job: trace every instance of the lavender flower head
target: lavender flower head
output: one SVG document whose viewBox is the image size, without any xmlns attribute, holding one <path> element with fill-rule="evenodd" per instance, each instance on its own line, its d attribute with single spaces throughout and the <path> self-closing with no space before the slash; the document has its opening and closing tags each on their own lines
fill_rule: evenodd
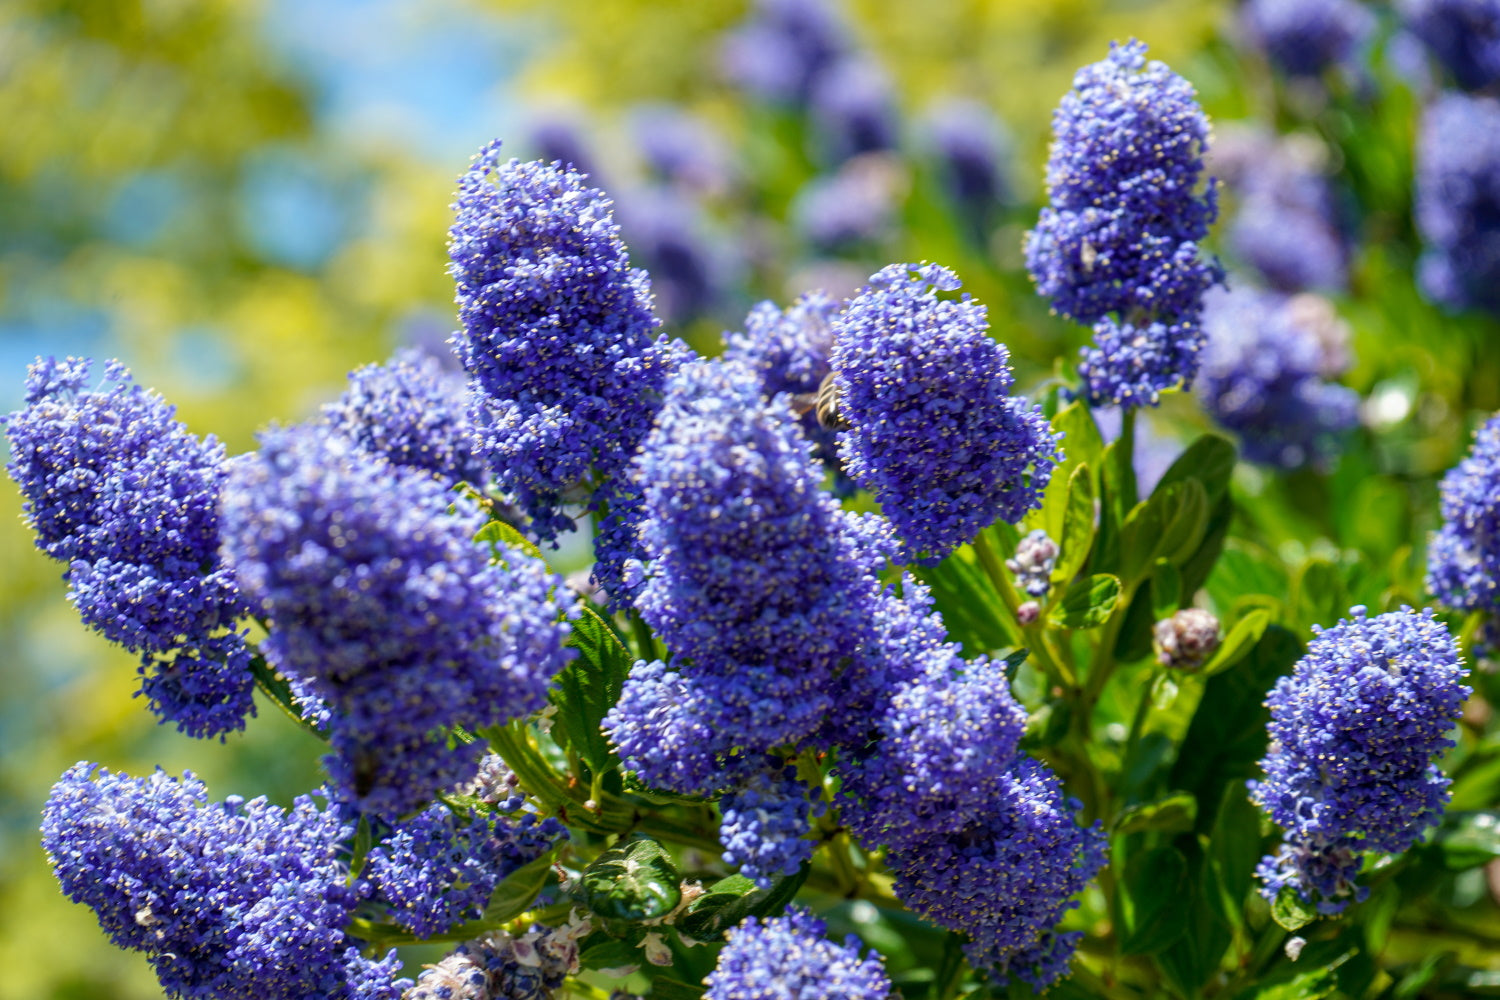
<svg viewBox="0 0 1500 1000">
<path fill-rule="evenodd" d="M 1375 16 L 1357 0 L 1248 0 L 1242 11 L 1245 25 L 1252 40 L 1281 71 L 1291 76 L 1318 77 L 1328 68 L 1351 63 L 1375 28 Z"/>
<path fill-rule="evenodd" d="M 567 661 L 566 628 L 552 594 L 563 585 L 537 558 L 506 550 L 503 562 L 491 563 L 489 547 L 472 539 L 485 520 L 476 507 L 424 472 L 372 461 L 346 440 L 310 425 L 264 432 L 260 451 L 237 461 L 223 492 L 224 554 L 252 607 L 272 624 L 261 651 L 303 692 L 331 706 L 330 737 L 334 754 L 328 761 L 339 799 L 386 817 L 408 813 L 440 791 L 472 779 L 477 768 L 472 750 L 449 747 L 445 729 L 457 725 L 473 731 L 541 708 L 550 679 Z"/>
<path fill-rule="evenodd" d="M 898 124 L 889 78 L 881 68 L 868 58 L 850 56 L 838 60 L 817 78 L 812 91 L 810 113 L 814 133 L 818 138 L 829 163 L 836 165 L 860 155 L 895 149 L 898 141 Z"/>
<path fill-rule="evenodd" d="M 203 784 L 189 772 L 179 781 L 162 772 L 136 779 L 83 761 L 67 771 L 54 786 L 43 815 L 43 843 L 65 895 L 92 908 L 110 939 L 119 947 L 145 952 L 167 994 L 191 1000 L 297 1000 L 312 995 L 344 1000 L 388 1000 L 406 983 L 389 981 L 398 966 L 393 953 L 380 964 L 364 958 L 343 930 L 358 899 L 338 854 L 353 830 L 303 796 L 287 811 L 260 798 L 247 802 L 237 797 L 210 804 Z"/>
<path fill-rule="evenodd" d="M 79 358 L 36 361 L 28 370 L 26 405 L 3 420 L 12 450 L 8 470 L 24 495 L 24 515 L 42 552 L 65 563 L 70 597 L 85 623 L 141 657 L 141 690 L 156 715 L 191 736 L 219 736 L 241 728 L 254 711 L 248 649 L 235 621 L 246 613 L 231 574 L 220 565 L 218 497 L 224 475 L 224 448 L 213 436 L 201 439 L 189 433 L 163 398 L 135 384 L 122 364 L 109 362 L 99 387 L 91 387 L 92 361 Z"/>
<path fill-rule="evenodd" d="M 898 160 L 885 154 L 869 154 L 844 162 L 834 173 L 812 177 L 798 193 L 791 206 L 793 222 L 799 234 L 820 252 L 830 253 L 882 240 L 889 234 L 907 185 L 907 175 Z"/>
<path fill-rule="evenodd" d="M 465 481 L 481 489 L 489 478 L 488 470 L 474 455 L 475 428 L 469 416 L 466 381 L 461 374 L 445 368 L 441 360 L 417 348 L 402 349 L 385 365 L 367 365 L 350 373 L 349 386 L 336 402 L 322 406 L 323 419 L 333 431 L 349 437 L 360 449 L 399 465 L 425 470 L 449 482 Z"/>
<path fill-rule="evenodd" d="M 1354 886 L 1361 851 L 1398 853 L 1409 848 L 1442 813 L 1450 783 L 1432 759 L 1454 743 L 1447 736 L 1471 690 L 1461 683 L 1467 674 L 1452 636 L 1431 612 L 1406 609 L 1369 618 L 1364 607 L 1353 607 L 1349 618 L 1326 630 L 1314 625 L 1315 636 L 1291 675 L 1280 679 L 1268 697 L 1270 748 L 1261 763 L 1265 780 L 1250 782 L 1251 797 L 1285 832 L 1285 846 L 1257 869 L 1269 899 L 1289 885 L 1327 914 L 1342 911 L 1350 894 L 1361 900 L 1369 890 Z"/>
<path fill-rule="evenodd" d="M 878 953 L 861 958 L 859 938 L 849 934 L 842 946 L 826 939 L 826 924 L 803 909 L 789 908 L 783 916 L 761 919 L 750 917 L 730 930 L 713 972 L 706 977 L 704 1000 L 885 1000 L 892 988 Z"/>
<path fill-rule="evenodd" d="M 636 607 L 673 654 L 672 671 L 644 662 L 633 668 L 620 701 L 605 723 L 624 755 L 639 746 L 648 759 L 660 759 L 640 733 L 705 730 L 716 734 L 692 758 L 704 761 L 728 740 L 760 753 L 811 734 L 830 704 L 828 688 L 835 671 L 858 650 L 869 584 L 854 537 L 842 531 L 843 517 L 832 497 L 820 489 L 822 475 L 782 397 L 766 402 L 752 369 L 732 362 L 697 361 L 685 364 L 670 386 L 660 419 L 643 449 L 636 472 L 645 489 L 641 541 L 648 563 L 639 568 Z M 673 761 L 679 780 L 701 780 L 704 770 Z"/>
<path fill-rule="evenodd" d="M 964 932 L 969 938 L 964 950 L 974 967 L 987 969 L 1000 984 L 1020 980 L 1040 991 L 1065 974 L 1081 932 L 1058 932 L 1055 925 L 1074 904 L 1070 902 L 1105 864 L 1107 841 L 1101 826 L 1079 827 L 1074 818 L 1082 803 L 1066 798 L 1057 777 L 1043 765 L 1023 755 L 1005 777 L 1001 793 L 984 819 L 959 834 L 935 837 L 890 855 L 897 896 L 913 911 L 946 928 Z"/>
<path fill-rule="evenodd" d="M 845 28 L 829 0 L 758 0 L 749 19 L 725 36 L 722 51 L 724 69 L 730 80 L 760 98 L 783 103 L 806 105 L 816 81 L 848 48 Z"/>
<path fill-rule="evenodd" d="M 939 159 L 950 196 L 963 212 L 972 213 L 981 224 L 993 217 L 999 205 L 1010 197 L 1003 164 L 1011 154 L 1009 137 L 1002 123 L 986 105 L 975 100 L 949 99 L 933 105 L 927 112 L 924 124 L 929 143 Z"/>
<path fill-rule="evenodd" d="M 1429 551 L 1426 587 L 1444 604 L 1455 609 L 1500 614 L 1500 415 L 1493 416 L 1479 429 L 1469 454 L 1445 475 L 1441 485 L 1443 525 L 1433 539 Z"/>
<path fill-rule="evenodd" d="M 503 491 L 512 493 L 530 516 L 536 537 L 548 541 L 574 524 L 561 508 L 569 498 L 586 498 L 598 481 L 621 473 L 652 423 L 660 389 L 673 363 L 674 347 L 658 334 L 647 274 L 631 267 L 607 197 L 585 184 L 583 175 L 559 165 L 502 159 L 498 140 L 483 148 L 459 183 L 449 249 L 462 326 L 454 346 L 470 376 L 472 408 L 480 439 L 479 451 Z"/>
<path fill-rule="evenodd" d="M 1470 91 L 1482 90 L 1500 79 L 1500 0 L 1401 0 L 1398 6 L 1405 28 L 1423 42 L 1436 59 L 1448 70 L 1461 88 Z"/>
<path fill-rule="evenodd" d="M 1007 569 L 1016 576 L 1016 583 L 1030 596 L 1036 598 L 1045 597 L 1051 586 L 1051 577 L 1059 552 L 1058 544 L 1042 529 L 1036 529 L 1026 535 L 1018 544 L 1014 556 L 1005 563 Z"/>
<path fill-rule="evenodd" d="M 672 104 L 650 104 L 635 109 L 631 116 L 630 127 L 640 153 L 653 174 L 664 182 L 706 195 L 724 194 L 733 181 L 730 152 L 722 137 L 708 120 Z"/>
<path fill-rule="evenodd" d="M 1217 139 L 1211 166 L 1236 194 L 1238 205 L 1227 236 L 1234 254 L 1275 290 L 1290 293 L 1309 290 L 1338 292 L 1347 286 L 1348 244 L 1335 204 L 1333 188 L 1325 171 L 1326 150 L 1318 141 L 1300 136 L 1279 137 L 1258 131 L 1240 130 Z"/>
<path fill-rule="evenodd" d="M 1449 93 L 1438 98 L 1427 110 L 1422 121 L 1417 154 L 1416 223 L 1426 247 L 1419 263 L 1419 284 L 1430 298 L 1452 309 L 1477 308 L 1500 315 L 1500 99 Z"/>
<path fill-rule="evenodd" d="M 1108 59 L 1080 69 L 1053 117 L 1054 136 L 1047 169 L 1049 202 L 1026 241 L 1027 266 L 1040 294 L 1050 299 L 1056 312 L 1094 328 L 1096 347 L 1084 350 L 1083 372 L 1091 404 L 1155 405 L 1160 392 L 1195 376 L 1201 339 L 1198 323 L 1202 295 L 1221 278 L 1217 265 L 1202 258 L 1198 248 L 1217 212 L 1215 185 L 1198 193 L 1210 128 L 1191 85 L 1159 61 L 1146 62 L 1144 44 L 1134 41 L 1124 45 L 1112 44 Z"/>
<path fill-rule="evenodd" d="M 1358 396 L 1352 389 L 1323 381 L 1328 368 L 1325 347 L 1311 321 L 1318 313 L 1305 304 L 1310 295 L 1292 299 L 1241 287 L 1231 291 L 1217 291 L 1210 296 L 1205 322 L 1209 337 L 1197 391 L 1206 411 L 1221 425 L 1239 435 L 1246 459 L 1290 470 L 1307 465 L 1325 466 L 1338 455 L 1343 435 L 1358 425 Z"/>
<path fill-rule="evenodd" d="M 724 859 L 726 864 L 739 866 L 741 873 L 767 889 L 775 877 L 792 874 L 811 857 L 816 844 L 805 836 L 810 832 L 809 786 L 799 778 L 795 765 L 782 766 L 776 759 L 768 759 L 766 764 L 727 792 L 719 801 L 722 817 L 720 837 L 725 846 Z"/>
<path fill-rule="evenodd" d="M 1014 381 L 1005 347 L 989 337 L 985 307 L 968 298 L 941 300 L 936 293 L 957 290 L 961 283 L 952 270 L 936 265 L 894 264 L 882 269 L 834 320 L 836 346 L 832 359 L 841 413 L 852 427 L 841 435 L 841 452 L 848 474 L 873 494 L 915 558 L 938 561 L 998 518 L 1013 523 L 1037 506 L 1059 456 L 1058 441 L 1038 408 L 1024 398 L 1008 395 Z"/>
<path fill-rule="evenodd" d="M 386 908 L 392 921 L 421 938 L 430 937 L 461 921 L 479 919 L 499 882 L 523 866 L 543 856 L 566 831 L 557 821 L 525 813 L 513 816 L 479 815 L 461 818 L 441 802 L 401 823 L 371 851 L 363 874 L 370 882 L 373 900 Z"/>
</svg>

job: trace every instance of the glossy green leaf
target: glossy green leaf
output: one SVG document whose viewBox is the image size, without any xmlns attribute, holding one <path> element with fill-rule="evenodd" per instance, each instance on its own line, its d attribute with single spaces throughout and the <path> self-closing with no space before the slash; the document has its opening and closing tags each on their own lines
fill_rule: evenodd
<svg viewBox="0 0 1500 1000">
<path fill-rule="evenodd" d="M 1122 579 L 1141 580 L 1159 558 L 1181 565 L 1194 555 L 1204 537 L 1210 511 L 1207 495 L 1201 483 L 1195 479 L 1188 479 L 1155 492 L 1152 497 L 1129 513 L 1122 529 L 1120 565 Z"/>
<path fill-rule="evenodd" d="M 1186 932 L 1188 911 L 1184 904 L 1187 865 L 1182 853 L 1173 847 L 1161 847 L 1136 854 L 1127 861 L 1121 886 L 1120 909 L 1122 923 L 1120 951 L 1128 955 L 1152 954 L 1165 948 Z"/>
<path fill-rule="evenodd" d="M 575 752 L 596 777 L 616 768 L 619 762 L 601 729 L 602 719 L 619 698 L 631 664 L 630 655 L 605 622 L 593 610 L 585 608 L 575 623 L 567 645 L 579 652 L 575 659 L 554 678 L 549 697 L 558 710 L 553 725 L 553 734 L 560 745 Z"/>
<path fill-rule="evenodd" d="M 1065 520 L 1069 506 L 1073 480 L 1079 467 L 1086 465 L 1096 469 L 1103 451 L 1103 443 L 1090 408 L 1076 400 L 1060 410 L 1051 422 L 1052 428 L 1063 435 L 1062 446 L 1064 459 L 1054 471 L 1043 494 L 1041 508 L 1034 523 L 1045 530 L 1055 540 L 1060 539 L 1065 529 Z"/>
<path fill-rule="evenodd" d="M 1071 703 L 1063 699 L 1049 699 L 1029 715 L 1020 743 L 1022 749 L 1033 751 L 1054 746 L 1066 736 L 1071 718 Z"/>
<path fill-rule="evenodd" d="M 1060 536 L 1052 536 L 1059 539 L 1059 555 L 1051 578 L 1054 586 L 1068 586 L 1086 563 L 1094 540 L 1096 511 L 1093 487 L 1088 466 L 1081 465 L 1073 471 L 1068 487 L 1066 506 L 1062 520 Z"/>
<path fill-rule="evenodd" d="M 1155 677 L 1150 692 L 1152 707 L 1158 711 L 1164 711 L 1171 707 L 1178 695 L 1179 687 L 1177 683 L 1169 673 L 1163 672 Z"/>
<path fill-rule="evenodd" d="M 1283 888 L 1271 905 L 1271 914 L 1276 923 L 1289 932 L 1297 931 L 1318 919 L 1319 914 L 1314 906 L 1302 900 L 1296 888 L 1288 886 Z"/>
<path fill-rule="evenodd" d="M 1260 640 L 1270 622 L 1270 614 L 1261 609 L 1252 611 L 1240 619 L 1223 639 L 1218 649 L 1202 668 L 1204 677 L 1210 677 L 1232 668 L 1251 651 Z"/>
<path fill-rule="evenodd" d="M 741 875 L 732 875 L 713 884 L 688 908 L 688 912 L 677 919 L 675 924 L 683 935 L 699 941 L 715 940 L 748 916 L 761 917 L 780 914 L 805 882 L 812 866 L 805 862 L 794 875 L 777 877 L 768 889 L 758 888 L 752 880 Z"/>
<path fill-rule="evenodd" d="M 1056 628 L 1069 629 L 1091 628 L 1103 624 L 1114 611 L 1118 602 L 1121 588 L 1119 578 L 1109 574 L 1096 574 L 1075 581 L 1050 608 L 1048 614 L 1048 624 Z"/>
<path fill-rule="evenodd" d="M 933 567 L 912 566 L 913 573 L 930 588 L 936 610 L 941 613 L 950 638 L 961 644 L 966 655 L 973 656 L 1020 644 L 1022 636 L 1004 602 L 982 570 L 963 549 Z"/>
<path fill-rule="evenodd" d="M 1172 834 L 1186 832 L 1193 829 L 1197 814 L 1197 801 L 1191 794 L 1184 792 L 1176 792 L 1154 801 L 1133 806 L 1121 812 L 1114 823 L 1115 833 L 1130 833 L 1151 832 Z"/>
<path fill-rule="evenodd" d="M 1157 483 L 1156 493 L 1188 479 L 1195 479 L 1202 485 L 1210 505 L 1216 505 L 1227 492 L 1237 456 L 1237 450 L 1234 444 L 1224 437 L 1214 434 L 1205 434 L 1194 441 L 1172 464 Z"/>
<path fill-rule="evenodd" d="M 651 981 L 651 988 L 648 996 L 657 1000 L 700 1000 L 706 991 L 704 987 L 690 984 L 665 976 L 656 976 Z"/>
<path fill-rule="evenodd" d="M 1203 869 L 1205 899 L 1229 927 L 1244 927 L 1243 911 L 1245 898 L 1252 888 L 1254 870 L 1262 854 L 1259 830 L 1260 813 L 1250 801 L 1246 787 L 1240 783 L 1230 783 L 1225 787 L 1209 837 Z"/>
<path fill-rule="evenodd" d="M 681 878 L 666 851 L 653 840 L 641 839 L 605 851 L 579 876 L 577 891 L 584 905 L 593 912 L 608 918 L 638 921 L 663 917 L 677 906 L 681 899 L 680 886 Z"/>
<path fill-rule="evenodd" d="M 582 948 L 579 954 L 579 964 L 583 969 L 598 970 L 604 969 L 617 970 L 645 964 L 645 958 L 641 949 L 628 941 L 616 938 L 605 938 Z"/>
<path fill-rule="evenodd" d="M 1181 576 L 1174 564 L 1164 559 L 1157 559 L 1150 581 L 1152 614 L 1156 622 L 1173 616 L 1181 605 Z"/>
<path fill-rule="evenodd" d="M 513 919 L 531 908 L 537 897 L 545 886 L 549 878 L 554 852 L 549 852 L 518 869 L 502 880 L 491 895 L 484 913 L 484 920 L 494 923 L 499 923 Z"/>
<path fill-rule="evenodd" d="M 1444 866 L 1451 871 L 1461 871 L 1485 865 L 1500 857 L 1500 811 L 1478 811 L 1463 813 L 1449 813 L 1430 842 L 1441 852 Z"/>
</svg>

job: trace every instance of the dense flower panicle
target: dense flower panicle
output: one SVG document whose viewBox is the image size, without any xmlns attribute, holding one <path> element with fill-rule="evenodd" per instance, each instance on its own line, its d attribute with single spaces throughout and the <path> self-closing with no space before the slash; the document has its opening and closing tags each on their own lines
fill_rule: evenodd
<svg viewBox="0 0 1500 1000">
<path fill-rule="evenodd" d="M 1374 14 L 1356 0 L 1248 0 L 1242 10 L 1245 25 L 1253 41 L 1281 71 L 1291 76 L 1316 77 L 1329 68 L 1352 63 L 1376 27 Z"/>
<path fill-rule="evenodd" d="M 1404 610 L 1367 618 L 1365 607 L 1354 607 L 1349 618 L 1325 630 L 1314 625 L 1315 637 L 1291 675 L 1281 678 L 1268 696 L 1271 748 L 1261 763 L 1266 778 L 1250 783 L 1251 797 L 1284 830 L 1288 849 L 1261 864 L 1270 897 L 1289 883 L 1326 912 L 1339 912 L 1348 902 L 1329 880 L 1351 882 L 1356 869 L 1344 857 L 1343 851 L 1404 852 L 1442 812 L 1450 783 L 1432 759 L 1454 743 L 1447 737 L 1470 690 L 1461 682 L 1466 675 L 1455 640 L 1430 611 Z"/>
<path fill-rule="evenodd" d="M 829 0 L 758 0 L 749 19 L 725 36 L 722 52 L 724 70 L 731 81 L 762 99 L 799 105 L 806 105 L 816 82 L 848 49 L 846 30 Z"/>
<path fill-rule="evenodd" d="M 449 745 L 444 729 L 458 724 L 472 731 L 540 709 L 551 677 L 567 662 L 566 629 L 553 595 L 563 584 L 541 561 L 518 551 L 504 551 L 504 562 L 491 563 L 489 546 L 473 540 L 484 519 L 476 507 L 425 472 L 373 461 L 347 441 L 314 425 L 265 431 L 259 452 L 237 461 L 223 490 L 224 554 L 249 602 L 272 626 L 262 648 L 268 662 L 332 708 L 330 770 L 339 796 L 364 811 L 390 817 L 405 813 L 475 775 L 474 753 Z"/>
<path fill-rule="evenodd" d="M 242 727 L 254 710 L 248 648 L 235 621 L 246 613 L 231 575 L 220 565 L 218 496 L 224 475 L 224 448 L 214 437 L 197 438 L 175 419 L 175 409 L 158 395 L 137 385 L 118 361 L 106 365 L 102 385 L 94 387 L 90 359 L 40 359 L 28 369 L 26 405 L 3 420 L 12 451 L 7 469 L 25 497 L 24 515 L 42 552 L 68 565 L 69 596 L 86 624 L 141 656 L 142 689 L 155 713 L 191 736 L 219 736 Z"/>
<path fill-rule="evenodd" d="M 1449 93 L 1437 99 L 1425 112 L 1419 137 L 1415 191 L 1417 227 L 1426 245 L 1419 266 L 1419 284 L 1428 296 L 1451 309 L 1480 308 L 1500 315 L 1500 99 Z"/>
<path fill-rule="evenodd" d="M 810 112 L 813 129 L 831 163 L 838 164 L 857 156 L 894 149 L 898 141 L 898 124 L 889 77 L 877 64 L 868 58 L 851 56 L 839 60 L 818 76 L 810 96 Z"/>
<path fill-rule="evenodd" d="M 784 698 L 786 711 L 800 714 L 814 700 L 841 660 L 857 649 L 865 577 L 852 543 L 841 531 L 838 504 L 819 488 L 823 477 L 783 398 L 765 401 L 753 371 L 738 363 L 692 362 L 674 379 L 658 422 L 644 448 L 636 473 L 644 486 L 646 517 L 642 530 L 643 547 L 650 561 L 637 601 L 638 609 L 688 672 L 722 678 L 721 698 L 733 702 L 741 696 L 734 692 L 756 676 L 756 687 L 742 692 L 750 701 Z M 796 735 L 785 733 L 759 749 L 766 749 Z"/>
<path fill-rule="evenodd" d="M 914 667 L 922 673 L 889 691 L 876 719 L 878 740 L 868 754 L 852 761 L 844 772 L 843 793 L 850 801 L 843 815 L 858 839 L 872 849 L 885 845 L 896 851 L 916 851 L 930 838 L 957 834 L 989 817 L 1000 798 L 1026 722 L 1026 711 L 1012 698 L 1003 663 L 982 657 L 965 663 L 956 644 L 945 642 L 920 651 Z"/>
<path fill-rule="evenodd" d="M 1299 136 L 1283 137 L 1257 130 L 1239 129 L 1216 139 L 1211 165 L 1215 172 L 1233 191 L 1239 205 L 1227 232 L 1231 251 L 1272 289 L 1289 293 L 1310 290 L 1332 292 L 1346 288 L 1349 246 L 1326 167 L 1327 152 L 1318 141 Z"/>
<path fill-rule="evenodd" d="M 1049 202 L 1026 241 L 1027 266 L 1038 289 L 1059 313 L 1095 329 L 1096 348 L 1085 349 L 1082 369 L 1093 404 L 1155 405 L 1159 392 L 1180 382 L 1192 383 L 1201 336 L 1196 327 L 1203 293 L 1222 278 L 1217 265 L 1203 258 L 1198 248 L 1217 212 L 1215 185 L 1198 192 L 1210 127 L 1190 84 L 1158 61 L 1147 62 L 1143 43 L 1113 44 L 1107 60 L 1081 68 L 1055 114 L 1047 175 Z"/>
<path fill-rule="evenodd" d="M 860 957 L 860 940 L 849 934 L 842 946 L 826 939 L 826 924 L 803 909 L 789 908 L 783 916 L 761 919 L 752 916 L 730 930 L 714 970 L 705 980 L 705 1000 L 885 1000 L 892 988 L 878 953 Z"/>
<path fill-rule="evenodd" d="M 1209 336 L 1197 390 L 1206 411 L 1221 425 L 1239 435 L 1246 459 L 1286 469 L 1327 465 L 1339 454 L 1341 438 L 1358 424 L 1358 395 L 1352 389 L 1323 380 L 1331 373 L 1327 346 L 1320 338 L 1318 319 L 1332 309 L 1310 295 L 1291 299 L 1249 288 L 1211 294 L 1204 322 Z"/>
<path fill-rule="evenodd" d="M 370 881 L 374 899 L 387 908 L 393 921 L 422 939 L 441 932 L 458 922 L 480 918 L 496 886 L 515 871 L 545 854 L 566 831 L 555 819 L 542 820 L 527 812 L 515 816 L 475 815 L 462 820 L 444 804 L 435 804 L 411 819 L 398 823 L 392 833 L 370 851 L 363 875 Z"/>
<path fill-rule="evenodd" d="M 1107 840 L 1099 823 L 1087 829 L 1077 825 L 1075 814 L 1082 804 L 1065 797 L 1057 777 L 1043 765 L 1023 755 L 1005 777 L 1000 797 L 984 819 L 958 834 L 934 837 L 891 854 L 888 860 L 895 872 L 895 894 L 915 912 L 942 926 L 967 934 L 966 955 L 977 968 L 988 969 L 1001 984 L 1020 979 L 1039 991 L 1065 974 L 1081 932 L 1057 932 L 1056 924 L 1075 903 L 1069 903 L 1106 863 Z"/>
<path fill-rule="evenodd" d="M 559 164 L 502 160 L 499 141 L 486 146 L 460 181 L 448 248 L 462 323 L 455 348 L 470 376 L 472 410 L 480 438 L 480 452 L 503 490 L 514 494 L 533 520 L 535 535 L 548 541 L 573 524 L 561 508 L 569 498 L 586 498 L 594 477 L 608 478 L 624 469 L 652 422 L 659 391 L 680 348 L 658 335 L 646 273 L 632 269 L 606 196 L 585 184 L 582 175 Z"/>
<path fill-rule="evenodd" d="M 463 374 L 447 369 L 441 360 L 420 349 L 401 349 L 387 364 L 362 366 L 349 374 L 349 386 L 336 402 L 322 406 L 323 419 L 331 429 L 350 438 L 359 448 L 398 465 L 422 469 L 451 482 L 464 481 L 482 489 L 490 475 L 474 453 L 475 428 L 469 416 L 467 386 Z"/>
<path fill-rule="evenodd" d="M 717 696 L 717 678 L 688 677 L 658 661 L 637 661 L 628 674 L 620 698 L 603 719 L 602 729 L 611 739 L 626 770 L 633 772 L 646 784 L 684 794 L 713 795 L 733 784 L 736 776 L 727 758 L 736 745 L 736 732 L 720 726 L 720 717 L 725 713 Z"/>
<path fill-rule="evenodd" d="M 1471 91 L 1483 89 L 1500 79 L 1500 0 L 1400 0 L 1398 7 L 1407 30 L 1420 39 L 1463 89 Z"/>
<path fill-rule="evenodd" d="M 1008 394 L 1014 381 L 1005 347 L 989 337 L 985 308 L 968 298 L 941 301 L 936 293 L 961 287 L 957 275 L 942 266 L 895 264 L 882 269 L 834 320 L 836 346 L 832 360 L 841 412 L 852 428 L 841 435 L 840 450 L 849 476 L 871 491 L 915 557 L 937 561 L 997 519 L 1013 522 L 1037 506 L 1058 457 L 1058 440 L 1035 404 Z"/>
<path fill-rule="evenodd" d="M 525 934 L 518 937 L 498 930 L 463 944 L 437 964 L 428 966 L 415 985 L 405 991 L 403 1000 L 550 1000 L 566 978 L 579 970 L 579 941 L 591 928 L 586 920 L 552 928 L 535 925 Z"/>
<path fill-rule="evenodd" d="M 805 836 L 810 830 L 809 786 L 799 776 L 794 765 L 781 766 L 779 761 L 768 759 L 766 764 L 724 794 L 719 803 L 722 815 L 720 836 L 725 848 L 723 857 L 726 864 L 738 866 L 741 874 L 756 881 L 761 887 L 769 887 L 776 876 L 791 875 L 811 857 L 816 844 Z"/>
<path fill-rule="evenodd" d="M 65 895 L 94 909 L 102 927 L 118 947 L 145 952 L 166 991 L 170 996 L 211 1000 L 299 1000 L 310 995 L 349 1000 L 382 996 L 380 971 L 392 975 L 397 966 L 390 957 L 380 964 L 362 958 L 343 930 L 358 898 L 337 855 L 353 830 L 303 796 L 287 811 L 260 798 L 247 802 L 237 797 L 210 804 L 204 785 L 189 772 L 179 781 L 162 772 L 136 779 L 83 762 L 69 769 L 53 788 L 43 815 L 43 843 Z"/>
<path fill-rule="evenodd" d="M 1457 610 L 1500 612 L 1500 415 L 1495 415 L 1477 431 L 1470 453 L 1445 475 L 1441 485 L 1443 525 L 1429 547 L 1426 587 L 1446 605 Z"/>
<path fill-rule="evenodd" d="M 725 358 L 746 364 L 759 375 L 762 394 L 768 398 L 782 392 L 805 398 L 816 393 L 831 370 L 829 361 L 833 347 L 832 319 L 841 305 L 819 290 L 801 295 L 793 305 L 783 310 L 770 301 L 760 302 L 749 311 L 742 332 L 725 333 Z M 835 472 L 835 492 L 840 492 L 841 481 L 847 482 L 837 466 L 837 432 L 820 424 L 815 409 L 810 407 L 799 419 L 804 433 L 814 446 L 816 455 Z"/>
</svg>

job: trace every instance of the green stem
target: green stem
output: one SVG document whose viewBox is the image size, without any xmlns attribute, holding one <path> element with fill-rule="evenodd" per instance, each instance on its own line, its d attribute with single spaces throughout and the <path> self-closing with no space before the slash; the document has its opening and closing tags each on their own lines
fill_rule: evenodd
<svg viewBox="0 0 1500 1000">
<path fill-rule="evenodd" d="M 974 539 L 972 545 L 982 567 L 1021 629 L 1026 646 L 1033 651 L 1051 681 L 1069 691 L 1076 691 L 1078 684 L 1076 674 L 1054 647 L 1049 636 L 1040 620 L 1027 625 L 1020 624 L 1019 611 L 1021 600 L 1006 569 L 982 530 Z"/>
<path fill-rule="evenodd" d="M 1113 613 L 1103 626 L 1085 684 L 1076 717 L 1080 727 L 1080 734 L 1086 744 L 1091 735 L 1093 711 L 1116 666 L 1114 652 L 1129 607 L 1138 588 L 1137 581 L 1130 581 L 1124 584 L 1120 598 Z"/>
</svg>

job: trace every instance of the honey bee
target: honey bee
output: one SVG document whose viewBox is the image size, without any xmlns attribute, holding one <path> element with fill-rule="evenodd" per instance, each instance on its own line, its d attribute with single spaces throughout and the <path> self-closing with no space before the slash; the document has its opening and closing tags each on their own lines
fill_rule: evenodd
<svg viewBox="0 0 1500 1000">
<path fill-rule="evenodd" d="M 847 430 L 851 426 L 848 420 L 841 413 L 839 407 L 840 397 L 834 373 L 830 372 L 823 379 L 816 393 L 814 404 L 815 415 L 821 427 L 833 430 Z"/>
</svg>

